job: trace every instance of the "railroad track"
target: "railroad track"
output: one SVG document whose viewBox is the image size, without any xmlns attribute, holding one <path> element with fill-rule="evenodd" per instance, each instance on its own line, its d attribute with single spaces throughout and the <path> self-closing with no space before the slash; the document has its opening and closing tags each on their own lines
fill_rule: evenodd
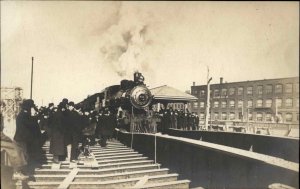
<svg viewBox="0 0 300 189">
<path fill-rule="evenodd" d="M 155 164 L 154 161 L 147 158 L 117 141 L 110 141 L 105 149 L 99 146 L 100 145 L 91 146 L 93 160 L 90 164 L 84 165 L 79 165 L 74 163 L 64 162 L 60 164 L 52 164 L 52 156 L 49 152 L 49 143 L 47 142 L 43 148 L 46 152 L 47 161 L 41 166 L 43 168 L 35 169 L 33 177 L 33 181 L 28 181 L 28 187 L 34 189 L 52 189 L 56 188 L 61 189 L 70 189 L 117 188 L 158 188 L 181 188 L 179 189 L 189 188 L 190 180 L 178 180 L 178 174 L 174 173 L 170 174 L 168 168 L 160 168 L 160 164 Z"/>
</svg>

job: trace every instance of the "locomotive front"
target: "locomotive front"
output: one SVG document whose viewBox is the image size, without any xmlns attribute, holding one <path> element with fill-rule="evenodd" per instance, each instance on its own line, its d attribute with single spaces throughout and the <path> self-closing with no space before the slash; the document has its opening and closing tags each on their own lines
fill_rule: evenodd
<svg viewBox="0 0 300 189">
<path fill-rule="evenodd" d="M 150 105 L 153 98 L 153 97 L 149 89 L 145 86 L 144 82 L 144 78 L 141 73 L 137 72 L 134 75 L 134 81 L 122 80 L 121 83 L 120 87 L 122 92 L 120 99 L 122 109 L 127 109 L 127 110 L 131 109 L 132 106 L 137 109 L 141 110 L 146 108 Z"/>
</svg>

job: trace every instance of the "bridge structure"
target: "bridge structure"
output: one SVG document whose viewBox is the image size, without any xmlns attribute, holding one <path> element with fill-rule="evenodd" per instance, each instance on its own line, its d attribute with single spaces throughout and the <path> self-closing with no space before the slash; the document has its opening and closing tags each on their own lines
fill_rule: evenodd
<svg viewBox="0 0 300 189">
<path fill-rule="evenodd" d="M 259 142 L 269 145 L 276 140 L 280 140 L 283 145 L 278 147 L 277 151 L 283 151 L 282 146 L 290 146 L 294 148 L 298 141 L 294 139 L 288 140 L 275 139 L 271 137 L 264 139 L 253 138 L 257 143 L 249 146 L 250 140 L 249 138 L 241 142 L 240 146 L 232 145 L 221 141 L 223 140 L 207 142 L 209 136 L 203 135 L 201 139 L 190 137 L 195 136 L 185 131 L 175 131 L 176 132 L 184 132 L 186 135 L 175 133 L 173 129 L 169 134 L 131 133 L 124 131 L 116 130 L 115 135 L 115 140 L 108 142 L 108 146 L 104 148 L 97 145 L 90 147 L 91 151 L 91 156 L 85 157 L 80 157 L 79 163 L 62 162 L 56 165 L 52 161 L 52 154 L 49 154 L 49 141 L 42 147 L 45 151 L 47 159 L 40 168 L 36 168 L 32 174 L 29 180 L 17 181 L 14 183 L 16 189 L 24 189 L 33 188 L 35 189 L 54 188 L 64 189 L 79 188 L 195 188 L 283 188 L 290 189 L 299 188 L 299 163 L 296 149 L 290 157 L 285 153 L 278 155 L 271 154 L 256 147 Z M 246 134 L 234 133 L 240 135 Z M 223 138 L 219 136 L 214 138 Z"/>
</svg>

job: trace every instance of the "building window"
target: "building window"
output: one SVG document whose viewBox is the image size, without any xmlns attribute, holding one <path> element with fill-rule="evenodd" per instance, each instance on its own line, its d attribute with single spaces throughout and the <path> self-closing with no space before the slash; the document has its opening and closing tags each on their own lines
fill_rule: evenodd
<svg viewBox="0 0 300 189">
<path fill-rule="evenodd" d="M 263 87 L 264 86 L 261 85 L 257 86 L 257 93 L 258 95 L 262 95 L 263 93 Z M 248 95 L 248 92 L 247 93 Z"/>
<path fill-rule="evenodd" d="M 243 87 L 239 87 L 238 90 L 238 95 L 243 95 L 243 89 L 244 91 Z"/>
<path fill-rule="evenodd" d="M 292 117 L 293 119 L 292 113 L 286 113 L 286 117 L 285 115 L 286 119 L 286 122 L 292 122 Z"/>
<path fill-rule="evenodd" d="M 262 113 L 257 113 L 256 116 L 257 121 L 263 121 Z"/>
<path fill-rule="evenodd" d="M 194 102 L 193 104 L 193 108 L 198 108 L 198 102 Z"/>
<path fill-rule="evenodd" d="M 265 107 L 269 107 L 268 108 L 272 107 L 272 99 L 267 99 L 266 102 Z"/>
<path fill-rule="evenodd" d="M 192 91 L 195 92 L 192 94 L 197 95 L 197 90 Z"/>
<path fill-rule="evenodd" d="M 291 98 L 287 98 L 286 100 L 285 107 L 292 107 L 293 105 L 293 100 Z"/>
<path fill-rule="evenodd" d="M 252 108 L 253 106 L 253 100 L 248 100 L 247 102 L 247 106 L 248 108 Z"/>
<path fill-rule="evenodd" d="M 277 98 L 276 101 L 276 107 L 280 107 L 278 108 L 282 107 L 282 99 Z"/>
<path fill-rule="evenodd" d="M 204 113 L 200 113 L 199 118 L 200 120 L 204 120 L 205 118 L 205 114 Z"/>
<path fill-rule="evenodd" d="M 227 106 L 227 102 L 226 101 L 222 101 L 221 103 L 221 107 L 224 108 L 228 107 Z"/>
<path fill-rule="evenodd" d="M 248 119 L 249 121 L 253 120 L 253 114 L 251 113 L 248 114 Z"/>
<path fill-rule="evenodd" d="M 296 83 L 295 90 L 296 93 L 299 93 L 299 83 Z"/>
<path fill-rule="evenodd" d="M 230 100 L 230 102 L 229 103 L 231 108 L 234 108 L 235 106 L 235 101 L 234 100 Z"/>
<path fill-rule="evenodd" d="M 219 90 L 217 89 L 215 90 L 214 91 L 214 97 L 219 97 L 220 95 Z"/>
<path fill-rule="evenodd" d="M 205 104 L 204 102 L 200 102 L 200 108 L 204 108 Z"/>
<path fill-rule="evenodd" d="M 275 85 L 275 93 L 277 94 L 281 94 L 283 90 L 283 88 L 282 84 L 279 84 Z"/>
<path fill-rule="evenodd" d="M 299 105 L 299 98 L 297 98 L 296 101 L 296 106 L 298 109 Z"/>
<path fill-rule="evenodd" d="M 266 88 L 266 94 L 272 94 L 273 92 L 273 86 L 271 85 L 267 85 Z"/>
<path fill-rule="evenodd" d="M 222 97 L 226 97 L 227 95 L 227 89 L 222 89 L 221 91 L 221 95 Z"/>
<path fill-rule="evenodd" d="M 205 90 L 200 90 L 200 92 L 199 96 L 201 97 L 205 97 Z"/>
<path fill-rule="evenodd" d="M 256 107 L 262 107 L 262 100 L 260 99 L 259 98 L 256 102 Z"/>
<path fill-rule="evenodd" d="M 235 94 L 235 88 L 230 88 L 229 91 L 229 95 L 231 96 Z"/>
<path fill-rule="evenodd" d="M 227 116 L 226 112 L 223 112 L 221 116 L 222 121 L 223 120 L 227 120 Z"/>
<path fill-rule="evenodd" d="M 218 108 L 219 106 L 219 101 L 214 101 L 214 108 Z"/>
<path fill-rule="evenodd" d="M 247 95 L 252 95 L 253 93 L 253 87 L 247 87 Z"/>
<path fill-rule="evenodd" d="M 272 121 L 272 117 L 271 113 L 267 113 L 266 116 L 266 121 L 271 122 Z"/>
<path fill-rule="evenodd" d="M 242 100 L 238 100 L 238 108 L 242 108 L 243 106 L 243 101 Z"/>
<path fill-rule="evenodd" d="M 230 120 L 234 120 L 235 118 L 235 113 L 234 112 L 230 112 L 229 118 Z"/>
<path fill-rule="evenodd" d="M 218 120 L 219 118 L 219 114 L 220 113 L 216 112 L 214 114 L 214 120 Z"/>
<path fill-rule="evenodd" d="M 286 84 L 285 87 L 285 93 L 292 93 L 293 91 L 293 85 L 289 83 L 290 84 Z"/>
</svg>

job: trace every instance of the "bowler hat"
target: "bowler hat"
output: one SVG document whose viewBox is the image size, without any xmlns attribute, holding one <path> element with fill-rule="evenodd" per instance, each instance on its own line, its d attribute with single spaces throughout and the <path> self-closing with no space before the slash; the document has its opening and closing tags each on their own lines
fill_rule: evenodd
<svg viewBox="0 0 300 189">
<path fill-rule="evenodd" d="M 73 101 L 71 101 L 67 104 L 70 106 L 73 106 L 74 108 L 75 105 Z"/>
<path fill-rule="evenodd" d="M 34 102 L 32 99 L 26 99 L 28 100 L 24 100 L 21 106 L 22 106 L 23 109 L 29 109 L 33 107 L 35 107 Z"/>
</svg>

